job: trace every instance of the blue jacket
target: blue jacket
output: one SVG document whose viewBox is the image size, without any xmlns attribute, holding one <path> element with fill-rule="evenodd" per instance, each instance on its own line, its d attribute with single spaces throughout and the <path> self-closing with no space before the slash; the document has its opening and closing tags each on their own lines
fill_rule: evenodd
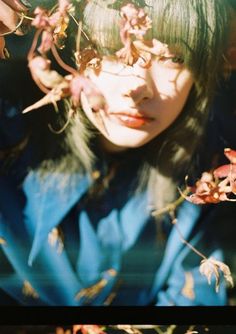
<svg viewBox="0 0 236 334">
<path fill-rule="evenodd" d="M 127 187 L 116 196 L 110 192 L 105 209 L 93 202 L 79 206 L 88 189 L 90 182 L 86 176 L 74 175 L 62 192 L 57 188 L 61 178 L 60 175 L 49 175 L 43 180 L 34 172 L 30 172 L 24 180 L 22 187 L 17 189 L 11 182 L 12 178 L 1 177 L 0 184 L 1 213 L 0 218 L 0 236 L 5 242 L 2 246 L 6 264 L 0 268 L 0 287 L 20 304 L 27 305 L 149 305 L 225 305 L 226 299 L 225 284 L 221 284 L 220 293 L 214 291 L 214 282 L 209 286 L 206 279 L 199 272 L 200 258 L 183 245 L 176 230 L 172 228 L 169 222 L 165 224 L 168 236 L 167 241 L 157 240 L 154 222 L 149 212 L 146 193 L 130 197 L 123 205 L 122 197 L 127 195 Z M 199 240 L 204 236 L 204 227 L 192 236 L 192 232 L 197 224 L 201 213 L 201 207 L 185 202 L 178 211 L 179 228 L 186 239 L 190 237 L 192 244 L 199 244 Z M 62 239 L 56 237 L 53 243 L 49 237 L 59 223 L 64 235 L 64 246 L 62 250 Z M 209 254 L 222 261 L 222 252 L 216 246 Z"/>
</svg>

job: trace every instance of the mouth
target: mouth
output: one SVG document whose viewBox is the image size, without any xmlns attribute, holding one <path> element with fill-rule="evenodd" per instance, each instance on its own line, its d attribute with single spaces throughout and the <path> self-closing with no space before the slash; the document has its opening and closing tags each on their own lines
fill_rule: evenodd
<svg viewBox="0 0 236 334">
<path fill-rule="evenodd" d="M 121 125 L 132 128 L 139 128 L 153 121 L 155 119 L 153 118 L 144 116 L 140 113 L 135 113 L 135 114 L 128 112 L 120 112 L 116 113 L 114 112 L 111 112 L 107 113 L 107 115 L 110 120 Z"/>
</svg>

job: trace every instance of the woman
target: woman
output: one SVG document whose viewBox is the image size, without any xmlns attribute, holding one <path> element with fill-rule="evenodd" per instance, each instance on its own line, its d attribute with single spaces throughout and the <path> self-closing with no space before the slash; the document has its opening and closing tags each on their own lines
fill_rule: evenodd
<svg viewBox="0 0 236 334">
<path fill-rule="evenodd" d="M 176 229 L 171 222 L 176 222 L 173 211 L 163 216 L 153 215 L 179 197 L 177 188 L 183 186 L 185 175 L 199 176 L 197 161 L 210 107 L 218 82 L 222 78 L 228 58 L 229 34 L 234 10 L 227 1 L 196 0 L 192 2 L 159 0 L 155 1 L 133 1 L 125 6 L 119 1 L 106 2 L 100 1 L 79 2 L 75 19 L 82 22 L 82 31 L 80 44 L 75 55 L 78 67 L 78 72 L 86 83 L 79 95 L 79 102 L 64 96 L 69 101 L 73 116 L 69 126 L 60 134 L 53 134 L 60 124 L 60 113 L 64 121 L 68 116 L 67 104 L 65 109 L 59 104 L 59 115 L 47 108 L 26 114 L 24 121 L 24 140 L 16 152 L 21 152 L 7 168 L 3 168 L 1 179 L 1 239 L 4 264 L 0 283 L 1 289 L 18 303 L 25 305 L 226 305 L 227 301 L 225 285 L 221 282 L 218 294 L 199 271 L 199 258 L 182 240 L 190 240 L 192 245 L 218 260 L 222 260 L 222 254 L 214 238 L 208 238 L 213 224 L 211 211 L 185 202 L 176 209 L 178 224 Z M 96 66 L 84 66 L 83 50 L 95 51 Z M 35 47 L 30 49 L 29 60 L 46 60 L 35 56 L 40 54 L 45 56 L 45 45 L 41 44 L 39 54 Z M 133 14 L 142 19 L 139 27 L 126 27 Z M 35 105 L 24 109 L 31 98 L 27 92 L 18 111 L 35 109 Z M 59 82 L 69 84 L 72 93 L 72 78 L 55 75 Z M 37 83 L 37 73 L 31 62 L 30 69 Z M 39 82 L 39 86 L 48 94 L 48 87 Z M 5 156 L 3 165 L 9 160 Z M 34 23 L 39 30 L 40 23 Z M 51 130 L 46 127 L 49 122 Z"/>
</svg>

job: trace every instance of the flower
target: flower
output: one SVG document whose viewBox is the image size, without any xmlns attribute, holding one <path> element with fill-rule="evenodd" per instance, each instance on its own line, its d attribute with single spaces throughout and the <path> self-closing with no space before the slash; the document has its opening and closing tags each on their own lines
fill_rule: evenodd
<svg viewBox="0 0 236 334">
<path fill-rule="evenodd" d="M 50 88 L 51 89 L 56 87 L 64 81 L 64 77 L 57 72 L 58 71 L 52 70 L 50 69 L 51 63 L 51 61 L 41 56 L 36 56 L 30 60 L 29 61 L 28 65 L 32 76 L 34 80 L 39 87 L 43 92 L 48 93 Z"/>
<path fill-rule="evenodd" d="M 204 172 L 201 177 L 200 180 L 197 181 L 195 186 L 188 189 L 192 192 L 194 193 L 189 196 L 185 196 L 181 191 L 181 195 L 187 200 L 195 204 L 217 203 L 228 200 L 228 198 L 226 194 L 226 189 L 220 185 L 217 185 L 217 184 L 214 179 L 212 174 L 208 172 Z"/>
<path fill-rule="evenodd" d="M 76 63 L 78 67 L 79 72 L 82 73 L 88 68 L 90 68 L 94 70 L 95 74 L 98 74 L 101 68 L 101 60 L 102 60 L 97 51 L 92 48 L 93 47 L 89 47 L 85 48 L 81 51 L 77 51 L 75 54 Z"/>
<path fill-rule="evenodd" d="M 125 47 L 116 52 L 116 56 L 126 64 L 131 66 L 135 63 L 137 62 L 140 57 L 140 54 L 134 45 L 133 42 L 129 41 L 128 41 L 125 46 Z"/>
<path fill-rule="evenodd" d="M 142 40 L 146 32 L 151 26 L 151 21 L 147 15 L 142 8 L 136 8 L 133 4 L 129 3 L 121 8 L 120 12 L 121 16 L 120 29 L 120 35 L 121 41 L 125 47 L 116 52 L 116 56 L 120 59 L 126 64 L 130 66 L 137 62 L 141 55 L 138 49 L 137 49 L 131 36 L 134 35 L 137 39 Z M 147 61 L 144 61 L 145 65 Z"/>
<path fill-rule="evenodd" d="M 197 181 L 195 186 L 189 187 L 189 191 L 193 193 L 188 196 L 184 195 L 180 190 L 182 196 L 187 200 L 195 204 L 218 203 L 222 201 L 236 201 L 236 199 L 230 198 L 228 196 L 232 194 L 236 195 L 236 151 L 228 148 L 227 147 L 224 151 L 225 156 L 229 159 L 231 163 L 226 165 L 222 165 L 211 172 L 204 172 L 199 180 Z"/>
<path fill-rule="evenodd" d="M 213 274 L 214 275 L 216 280 L 215 288 L 217 293 L 219 291 L 220 277 L 220 271 L 222 272 L 226 281 L 233 287 L 234 285 L 230 270 L 228 266 L 222 262 L 215 259 L 216 258 L 211 257 L 202 260 L 200 265 L 199 270 L 201 274 L 206 276 L 207 279 L 209 284 L 211 284 L 211 279 Z"/>
<path fill-rule="evenodd" d="M 37 28 L 38 29 L 44 29 L 48 27 L 49 27 L 49 18 L 47 10 L 40 7 L 36 7 L 34 11 L 34 14 L 35 16 L 31 24 L 33 26 Z"/>
<path fill-rule="evenodd" d="M 38 86 L 46 95 L 38 101 L 24 109 L 21 113 L 26 113 L 32 110 L 37 109 L 45 105 L 53 103 L 57 111 L 57 107 L 56 102 L 60 101 L 61 99 L 69 96 L 70 94 L 69 82 L 66 77 L 61 76 L 57 71 L 49 69 L 51 62 L 47 59 L 40 56 L 37 56 L 29 61 L 29 66 L 32 76 L 34 80 Z"/>
<path fill-rule="evenodd" d="M 215 169 L 213 173 L 216 178 L 223 178 L 223 182 L 222 180 L 219 185 L 222 188 L 226 188 L 228 192 L 232 192 L 235 196 L 236 194 L 236 151 L 229 148 L 225 148 L 224 152 L 225 156 L 229 159 L 230 163 L 230 164 L 225 165 L 221 166 L 216 169 Z"/>
<path fill-rule="evenodd" d="M 64 46 L 64 42 L 67 36 L 66 32 L 69 22 L 69 17 L 68 13 L 72 10 L 72 6 L 68 0 L 59 0 L 57 9 L 52 13 L 47 10 L 37 6 L 34 12 L 35 16 L 31 24 L 38 29 L 42 30 L 42 34 L 41 43 L 38 50 L 42 55 L 51 49 L 53 42 L 58 48 L 62 49 Z"/>
<path fill-rule="evenodd" d="M 105 328 L 98 325 L 74 325 L 73 328 L 73 334 L 77 334 L 78 331 L 81 331 L 82 333 L 83 334 L 107 334 L 103 331 L 104 329 Z"/>
<path fill-rule="evenodd" d="M 147 31 L 147 30 L 151 28 L 151 24 L 152 22 L 151 20 L 144 11 L 143 8 L 136 8 L 133 4 L 129 3 L 128 4 L 122 7 L 120 11 L 121 17 L 122 17 L 121 24 L 122 33 L 133 34 L 137 37 L 142 37 Z"/>
</svg>

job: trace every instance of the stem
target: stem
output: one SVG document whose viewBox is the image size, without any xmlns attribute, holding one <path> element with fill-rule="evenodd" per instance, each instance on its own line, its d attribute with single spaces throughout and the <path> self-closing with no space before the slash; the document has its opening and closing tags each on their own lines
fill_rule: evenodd
<svg viewBox="0 0 236 334">
<path fill-rule="evenodd" d="M 184 238 L 181 231 L 180 230 L 178 225 L 177 224 L 177 219 L 174 219 L 172 222 L 172 223 L 175 227 L 177 231 L 182 242 L 188 246 L 191 250 L 204 259 L 207 259 L 206 256 L 199 251 L 197 249 L 184 239 Z"/>
<path fill-rule="evenodd" d="M 49 122 L 48 126 L 49 128 L 53 133 L 57 134 L 60 134 L 66 129 L 69 124 L 71 120 L 72 115 L 73 117 L 74 110 L 70 109 L 72 110 L 69 111 L 68 118 L 62 128 L 58 130 L 54 130 Z"/>
<path fill-rule="evenodd" d="M 34 18 L 26 15 L 24 14 L 23 13 L 24 19 L 26 19 L 32 21 L 34 20 Z"/>
<path fill-rule="evenodd" d="M 177 208 L 176 207 L 180 205 L 185 199 L 184 197 L 180 196 L 177 200 L 172 203 L 169 204 L 165 207 L 164 208 L 152 211 L 151 215 L 152 214 L 154 216 L 162 215 L 162 214 L 173 211 Z M 183 194 L 188 193 L 188 189 L 185 189 L 183 193 Z"/>
<path fill-rule="evenodd" d="M 42 29 L 38 29 L 35 34 L 33 40 L 30 50 L 29 50 L 27 58 L 29 62 L 33 57 L 34 53 L 34 52 L 38 42 L 39 37 L 42 31 Z"/>
<path fill-rule="evenodd" d="M 56 48 L 54 44 L 53 44 L 51 48 L 52 53 L 59 65 L 68 72 L 72 74 L 73 75 L 77 75 L 77 71 L 72 67 L 68 65 L 63 61 L 58 53 Z"/>
<path fill-rule="evenodd" d="M 87 40 L 89 41 L 89 38 L 82 28 L 82 26 L 70 12 L 69 15 L 74 21 L 79 28 L 80 26 L 80 29 L 84 35 Z"/>
<path fill-rule="evenodd" d="M 0 34 L 0 37 L 5 37 L 3 36 L 9 35 L 16 32 L 20 27 L 22 24 L 25 17 L 23 13 L 21 13 L 21 18 L 19 22 L 14 29 L 15 30 L 13 30 Z"/>
</svg>

